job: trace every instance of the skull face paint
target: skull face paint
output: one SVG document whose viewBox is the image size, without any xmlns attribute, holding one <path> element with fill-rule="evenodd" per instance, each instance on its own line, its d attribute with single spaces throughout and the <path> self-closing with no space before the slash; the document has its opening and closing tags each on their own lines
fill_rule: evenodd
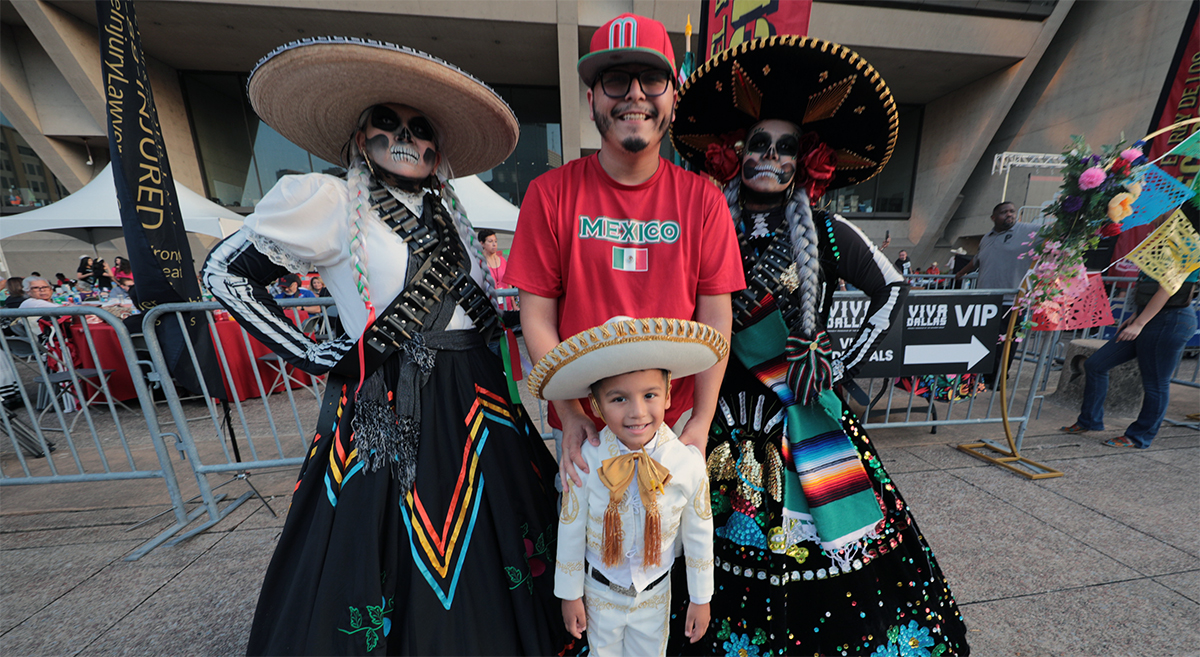
<svg viewBox="0 0 1200 657">
<path fill-rule="evenodd" d="M 780 193 L 787 189 L 795 176 L 800 143 L 800 133 L 798 128 L 790 122 L 772 119 L 763 121 L 752 127 L 746 139 L 746 144 L 742 162 L 742 178 L 743 184 L 758 193 L 773 194 Z"/>
<path fill-rule="evenodd" d="M 434 131 L 428 119 L 414 109 L 404 105 L 390 103 L 376 106 L 372 109 L 366 126 L 361 129 L 356 137 L 359 148 L 372 163 L 384 171 L 405 180 L 425 180 L 436 168 L 440 159 L 434 141 Z"/>
</svg>

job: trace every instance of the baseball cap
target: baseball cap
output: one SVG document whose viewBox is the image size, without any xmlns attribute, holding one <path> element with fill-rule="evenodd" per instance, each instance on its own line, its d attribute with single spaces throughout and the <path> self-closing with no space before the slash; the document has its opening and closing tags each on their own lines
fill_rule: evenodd
<svg viewBox="0 0 1200 657">
<path fill-rule="evenodd" d="M 674 52 L 665 27 L 660 21 L 630 13 L 625 13 L 611 20 L 599 28 L 592 37 L 589 52 L 578 61 L 578 71 L 585 84 L 592 85 L 600 71 L 619 64 L 633 63 L 668 69 L 674 74 L 675 68 Z"/>
</svg>

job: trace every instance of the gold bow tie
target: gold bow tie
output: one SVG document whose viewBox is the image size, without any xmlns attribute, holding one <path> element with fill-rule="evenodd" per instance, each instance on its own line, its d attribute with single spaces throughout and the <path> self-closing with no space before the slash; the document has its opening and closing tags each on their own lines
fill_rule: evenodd
<svg viewBox="0 0 1200 657">
<path fill-rule="evenodd" d="M 663 494 L 665 485 L 670 481 L 671 477 L 668 469 L 647 454 L 643 447 L 642 451 L 630 453 L 604 460 L 598 472 L 600 480 L 610 490 L 610 498 L 619 502 L 623 497 L 636 472 L 639 484 L 639 490 L 644 506 L 652 506 L 654 500 L 653 493 Z M 640 463 L 642 468 L 635 467 Z"/>
</svg>

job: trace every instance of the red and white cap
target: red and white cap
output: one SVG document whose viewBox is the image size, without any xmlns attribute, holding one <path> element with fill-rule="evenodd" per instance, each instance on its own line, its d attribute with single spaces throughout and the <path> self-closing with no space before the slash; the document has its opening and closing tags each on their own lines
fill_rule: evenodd
<svg viewBox="0 0 1200 657">
<path fill-rule="evenodd" d="M 675 72 L 674 50 L 665 27 L 660 21 L 630 13 L 625 13 L 613 19 L 599 28 L 592 36 L 589 53 L 578 61 L 578 71 L 583 81 L 591 86 L 600 72 L 613 66 L 629 63 L 643 64 Z"/>
</svg>

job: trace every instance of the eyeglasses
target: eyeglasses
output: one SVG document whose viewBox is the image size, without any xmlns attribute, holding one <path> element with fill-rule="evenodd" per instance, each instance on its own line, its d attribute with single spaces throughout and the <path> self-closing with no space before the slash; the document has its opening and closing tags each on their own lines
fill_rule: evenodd
<svg viewBox="0 0 1200 657">
<path fill-rule="evenodd" d="M 29 290 L 49 290 L 53 289 L 49 286 L 44 285 L 40 286 L 30 286 Z"/>
<path fill-rule="evenodd" d="M 644 94 L 648 97 L 658 97 L 665 93 L 669 86 L 672 77 L 669 72 L 659 69 L 648 69 L 638 73 L 616 70 L 603 71 L 598 78 L 605 95 L 610 98 L 621 98 L 627 95 L 631 87 L 633 79 L 637 79 Z"/>
</svg>

